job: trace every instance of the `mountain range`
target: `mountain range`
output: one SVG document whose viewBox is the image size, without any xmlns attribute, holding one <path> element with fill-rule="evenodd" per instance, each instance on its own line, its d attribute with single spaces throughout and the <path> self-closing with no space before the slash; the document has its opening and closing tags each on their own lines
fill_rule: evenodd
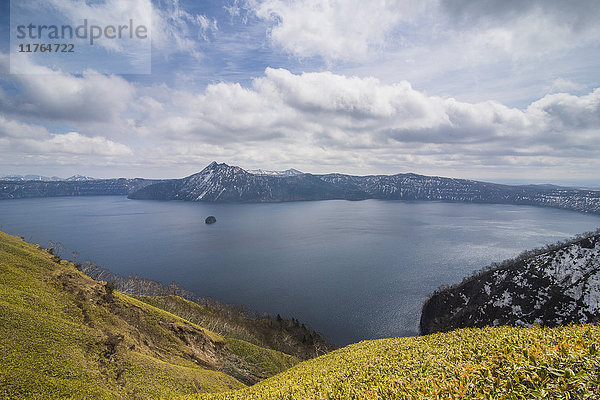
<svg viewBox="0 0 600 400">
<path fill-rule="evenodd" d="M 274 171 L 258 169 L 256 170 L 248 170 L 246 171 L 255 175 L 261 175 L 282 176 L 289 176 L 300 175 L 304 173 L 300 171 L 292 168 L 282 171 Z"/>
<path fill-rule="evenodd" d="M 530 205 L 555 207 L 585 212 L 600 213 L 600 191 L 584 190 L 559 187 L 535 186 L 513 186 L 469 180 L 426 176 L 409 173 L 404 174 L 359 176 L 340 174 L 315 175 L 306 173 L 284 174 L 277 175 L 255 174 L 238 167 L 213 162 L 200 172 L 182 179 L 164 180 L 141 188 L 130 193 L 129 199 L 148 199 L 220 202 L 269 202 L 340 199 L 351 200 L 376 199 L 389 200 L 428 200 L 458 202 Z"/>
<path fill-rule="evenodd" d="M 126 196 L 130 193 L 139 189 L 144 186 L 158 182 L 155 180 L 117 178 L 119 179 L 80 179 L 76 178 L 69 180 L 52 181 L 38 180 L 27 180 L 23 181 L 7 180 L 0 180 L 0 199 L 8 199 L 42 197 L 73 196 L 116 195 Z"/>
<path fill-rule="evenodd" d="M 62 178 L 55 176 L 50 177 L 39 175 L 8 175 L 0 177 L 0 181 L 82 181 L 95 180 L 95 178 L 87 176 L 79 175 L 74 175 L 67 178 Z"/>
<path fill-rule="evenodd" d="M 50 177 L 39 175 L 30 174 L 26 175 L 7 175 L 0 177 L 0 180 L 5 181 L 60 181 L 65 179 L 55 176 Z"/>
<path fill-rule="evenodd" d="M 222 163 L 212 162 L 200 172 L 181 179 L 154 180 L 138 178 L 132 179 L 110 179 L 55 181 L 16 181 L 0 180 L 0 199 L 31 197 L 97 195 L 127 195 L 130 199 L 203 201 L 208 202 L 272 202 L 322 200 L 362 200 L 367 199 L 437 201 L 544 206 L 600 214 L 600 191 L 541 185 L 505 185 L 471 180 L 419 175 L 411 173 L 359 176 L 333 173 L 320 175 L 305 173 L 292 169 L 280 172 L 257 170 L 249 171 Z"/>
</svg>

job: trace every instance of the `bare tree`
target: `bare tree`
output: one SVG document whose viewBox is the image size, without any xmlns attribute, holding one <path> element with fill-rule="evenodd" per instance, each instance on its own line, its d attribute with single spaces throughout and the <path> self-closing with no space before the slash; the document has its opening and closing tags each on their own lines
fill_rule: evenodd
<svg viewBox="0 0 600 400">
<path fill-rule="evenodd" d="M 49 240 L 49 249 L 51 250 L 51 254 L 53 254 L 60 257 L 63 251 L 64 251 L 64 247 L 61 242 L 57 241 Z"/>
</svg>

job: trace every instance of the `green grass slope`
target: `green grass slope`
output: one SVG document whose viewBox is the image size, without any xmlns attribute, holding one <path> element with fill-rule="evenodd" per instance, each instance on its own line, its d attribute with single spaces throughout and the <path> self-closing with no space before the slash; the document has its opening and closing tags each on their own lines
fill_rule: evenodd
<svg viewBox="0 0 600 400">
<path fill-rule="evenodd" d="M 277 350 L 303 360 L 316 357 L 335 349 L 336 347 L 326 342 L 321 335 L 295 320 L 289 320 L 264 316 L 253 316 L 233 306 L 212 302 L 200 304 L 172 295 L 170 296 L 134 296 L 135 298 L 176 315 L 227 337 L 252 343 L 262 348 Z"/>
<path fill-rule="evenodd" d="M 237 366 L 255 379 L 248 383 L 254 383 L 284 371 L 302 361 L 295 356 L 273 350 L 271 346 L 275 339 L 269 341 L 260 339 L 271 333 L 273 337 L 282 340 L 286 338 L 293 342 L 283 329 L 278 330 L 272 327 L 257 328 L 262 321 L 243 318 L 249 322 L 245 323 L 237 318 L 232 318 L 226 315 L 227 309 L 214 309 L 208 306 L 201 305 L 174 295 L 166 296 L 141 296 L 137 295 L 131 297 L 178 316 L 186 320 L 203 327 L 209 328 L 211 332 L 216 332 L 225 338 L 227 351 L 238 357 Z M 292 346 L 279 346 L 277 347 L 286 349 Z M 230 374 L 236 376 L 236 371 L 229 371 Z"/>
<path fill-rule="evenodd" d="M 208 395 L 177 397 L 181 399 L 440 399 L 597 399 L 600 392 L 600 356 L 598 352 L 600 329 L 596 324 L 551 328 L 476 328 L 418 337 L 364 341 L 302 363 L 289 370 L 247 389 Z"/>
<path fill-rule="evenodd" d="M 80 273 L 71 263 L 63 261 L 43 250 L 20 239 L 0 232 L 0 399 L 46 399 L 61 398 L 84 399 L 144 399 L 169 395 L 219 391 L 241 388 L 289 367 L 298 361 L 294 358 L 275 351 L 262 349 L 244 341 L 230 340 L 165 311 L 113 290 L 110 285 L 95 281 Z"/>
</svg>

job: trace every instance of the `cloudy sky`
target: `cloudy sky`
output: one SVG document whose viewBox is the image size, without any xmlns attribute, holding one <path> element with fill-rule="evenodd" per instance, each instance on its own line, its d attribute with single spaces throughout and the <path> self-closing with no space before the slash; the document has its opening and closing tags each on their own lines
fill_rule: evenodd
<svg viewBox="0 0 600 400">
<path fill-rule="evenodd" d="M 213 159 L 246 168 L 280 169 L 295 168 L 312 173 L 337 172 L 360 174 L 408 172 L 506 182 L 546 182 L 600 185 L 600 41 L 600 10 L 597 0 L 372 0 L 205 0 L 135 0 L 136 4 L 152 12 L 152 74 L 139 75 L 102 74 L 95 71 L 93 58 L 85 73 L 72 74 L 56 66 L 41 65 L 34 57 L 21 61 L 20 69 L 36 73 L 11 74 L 9 1 L 2 0 L 0 27 L 3 40 L 0 47 L 0 174 L 89 175 L 97 177 L 136 176 L 159 178 L 182 177 L 200 170 Z M 36 0 L 76 18 L 88 12 L 100 13 L 118 8 L 122 1 Z"/>
</svg>

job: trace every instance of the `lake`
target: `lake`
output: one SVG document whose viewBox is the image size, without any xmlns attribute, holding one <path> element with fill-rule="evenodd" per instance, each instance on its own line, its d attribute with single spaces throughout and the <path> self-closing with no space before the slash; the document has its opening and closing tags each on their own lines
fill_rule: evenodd
<svg viewBox="0 0 600 400">
<path fill-rule="evenodd" d="M 524 206 L 393 201 L 327 201 L 266 204 L 219 204 L 129 200 L 123 197 L 101 196 L 6 200 L 0 201 L 0 229 L 47 247 L 49 240 L 62 242 L 66 259 L 76 250 L 80 261 L 90 260 L 121 275 L 135 274 L 166 283 L 176 281 L 201 296 L 209 296 L 224 302 L 244 304 L 253 309 L 298 319 L 324 334 L 338 345 L 374 338 L 417 335 L 421 306 L 428 294 L 443 284 L 453 284 L 488 264 L 518 255 L 522 251 L 600 227 L 600 216 L 555 209 Z M 203 220 L 210 215 L 216 216 L 217 223 L 207 226 Z"/>
</svg>

